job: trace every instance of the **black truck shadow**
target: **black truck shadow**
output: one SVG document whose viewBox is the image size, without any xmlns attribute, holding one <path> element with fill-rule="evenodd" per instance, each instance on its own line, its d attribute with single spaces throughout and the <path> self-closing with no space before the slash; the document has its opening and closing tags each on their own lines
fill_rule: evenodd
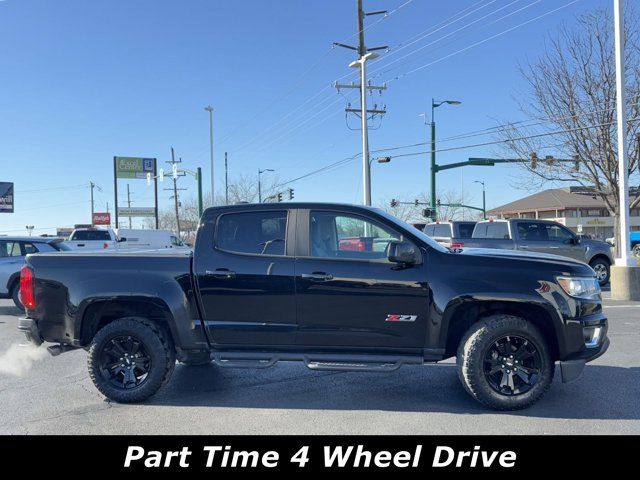
<svg viewBox="0 0 640 480">
<path fill-rule="evenodd" d="M 251 369 L 225 369 L 213 366 L 192 367 L 178 366 L 169 385 L 148 402 L 152 404 L 178 406 L 204 406 L 238 408 L 357 410 L 375 410 L 401 412 L 440 412 L 470 415 L 496 413 L 476 402 L 464 391 L 451 364 L 422 367 L 404 367 L 398 372 L 389 374 L 373 373 L 313 372 L 298 364 L 282 364 L 273 368 L 263 370 Z M 625 368 L 587 364 L 582 378 L 569 384 L 562 384 L 559 379 L 559 370 L 549 392 L 534 406 L 525 410 L 504 414 L 531 417 L 572 419 L 617 420 L 640 419 L 640 367 Z"/>
</svg>

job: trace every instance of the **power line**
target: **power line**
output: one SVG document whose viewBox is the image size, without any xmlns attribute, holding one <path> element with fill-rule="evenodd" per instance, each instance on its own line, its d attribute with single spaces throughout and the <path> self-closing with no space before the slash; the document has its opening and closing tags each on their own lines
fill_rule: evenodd
<svg viewBox="0 0 640 480">
<path fill-rule="evenodd" d="M 440 58 L 401 74 L 388 80 L 387 83 L 400 79 L 454 56 L 465 52 L 469 50 L 524 26 L 557 12 L 574 4 L 579 2 L 581 0 L 573 0 L 559 7 L 509 28 L 498 33 L 490 36 L 480 41 L 474 43 Z"/>
</svg>

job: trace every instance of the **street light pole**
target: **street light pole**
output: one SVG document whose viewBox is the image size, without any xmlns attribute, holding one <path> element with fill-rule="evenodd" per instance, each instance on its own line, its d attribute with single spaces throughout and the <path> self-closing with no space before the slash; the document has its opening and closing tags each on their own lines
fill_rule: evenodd
<svg viewBox="0 0 640 480">
<path fill-rule="evenodd" d="M 485 182 L 483 181 L 477 181 L 477 180 L 473 183 L 478 183 L 482 185 L 482 202 L 483 219 L 486 220 L 486 201 L 485 186 Z"/>
<path fill-rule="evenodd" d="M 261 183 L 261 174 L 267 172 L 272 172 L 275 170 L 271 169 L 263 169 L 265 170 L 258 169 L 258 198 L 259 202 L 257 203 L 262 203 Z"/>
<path fill-rule="evenodd" d="M 214 190 L 215 190 L 214 185 L 214 160 L 213 137 L 213 107 L 209 105 L 203 109 L 209 113 L 210 139 L 210 155 L 211 177 L 211 206 L 213 206 L 215 201 Z"/>
<path fill-rule="evenodd" d="M 436 197 L 436 175 L 437 171 L 436 166 L 436 132 L 435 113 L 435 109 L 444 104 L 455 105 L 460 105 L 461 101 L 451 100 L 436 101 L 436 100 L 432 98 L 431 107 L 431 157 L 430 180 L 431 193 L 430 198 L 431 207 L 435 213 L 434 221 L 437 220 Z"/>
</svg>

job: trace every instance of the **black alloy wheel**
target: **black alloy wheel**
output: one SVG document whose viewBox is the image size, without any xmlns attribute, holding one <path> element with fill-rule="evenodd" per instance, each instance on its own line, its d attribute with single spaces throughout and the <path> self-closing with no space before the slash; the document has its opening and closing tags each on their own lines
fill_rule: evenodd
<svg viewBox="0 0 640 480">
<path fill-rule="evenodd" d="M 488 347 L 484 359 L 484 374 L 488 383 L 494 391 L 502 395 L 512 396 L 526 393 L 534 387 L 538 381 L 542 367 L 542 359 L 538 349 L 533 342 L 520 336 L 508 335 L 498 339 Z"/>
<path fill-rule="evenodd" d="M 130 335 L 114 337 L 104 345 L 100 354 L 99 370 L 103 378 L 116 388 L 125 389 L 130 389 L 141 386 L 146 380 L 149 374 L 151 367 L 151 360 L 142 341 Z"/>
</svg>

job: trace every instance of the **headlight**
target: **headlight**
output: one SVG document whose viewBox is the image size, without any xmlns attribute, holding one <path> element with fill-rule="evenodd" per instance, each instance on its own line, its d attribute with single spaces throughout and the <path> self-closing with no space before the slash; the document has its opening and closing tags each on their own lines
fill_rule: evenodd
<svg viewBox="0 0 640 480">
<path fill-rule="evenodd" d="M 585 277 L 557 277 L 558 283 L 561 287 L 569 296 L 578 298 L 589 299 L 593 299 L 600 296 L 601 290 L 597 278 Z"/>
</svg>

